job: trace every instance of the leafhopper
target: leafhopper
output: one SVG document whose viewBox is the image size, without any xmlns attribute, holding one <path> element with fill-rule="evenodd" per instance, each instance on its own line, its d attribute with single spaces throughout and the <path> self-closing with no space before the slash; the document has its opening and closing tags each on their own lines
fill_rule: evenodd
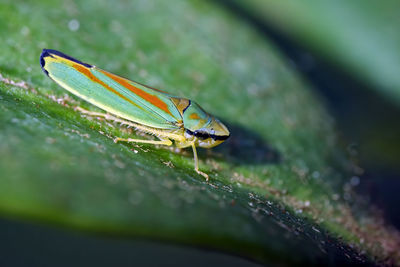
<svg viewBox="0 0 400 267">
<path fill-rule="evenodd" d="M 89 64 L 80 61 L 55 50 L 43 49 L 40 58 L 40 62 L 43 72 L 62 87 L 79 97 L 107 112 L 108 114 L 80 110 L 90 115 L 101 116 L 133 127 L 137 130 L 156 136 L 159 140 L 151 140 L 115 138 L 114 142 L 131 142 L 155 144 L 170 146 L 174 143 L 178 148 L 192 147 L 194 158 L 194 168 L 197 173 L 203 176 L 208 180 L 208 175 L 200 171 L 196 147 L 210 148 L 218 145 L 226 140 L 230 135 L 228 128 L 216 118 L 206 112 L 195 102 L 185 98 L 173 96 L 168 93 L 116 75 Z"/>
</svg>

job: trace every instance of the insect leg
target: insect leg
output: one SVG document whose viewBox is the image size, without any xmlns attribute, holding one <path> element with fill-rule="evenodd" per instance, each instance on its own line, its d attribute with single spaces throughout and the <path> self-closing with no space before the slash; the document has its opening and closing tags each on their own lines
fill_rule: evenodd
<svg viewBox="0 0 400 267">
<path fill-rule="evenodd" d="M 126 125 L 134 127 L 139 128 L 139 130 L 144 130 L 146 133 L 146 131 L 145 127 L 143 127 L 137 124 L 119 118 L 109 114 L 105 113 L 95 112 L 89 111 L 80 107 L 79 107 L 74 108 L 83 114 L 85 114 L 91 116 L 102 117 L 108 120 L 114 121 L 123 124 L 121 125 Z M 120 142 L 131 142 L 142 143 L 165 145 L 169 146 L 172 145 L 172 141 L 168 139 L 152 140 L 135 139 L 129 138 L 126 139 L 117 137 L 114 140 L 115 143 Z"/>
<path fill-rule="evenodd" d="M 114 116 L 107 113 L 95 112 L 90 111 L 82 108 L 80 107 L 76 107 L 75 109 L 83 114 L 95 117 L 102 117 L 108 120 L 114 121 L 123 124 L 130 124 L 130 122 L 126 121 Z"/>
<path fill-rule="evenodd" d="M 104 113 L 98 112 L 93 112 L 85 109 L 81 107 L 78 106 L 73 109 L 76 110 L 82 113 L 82 114 L 86 114 L 91 116 L 95 116 L 104 117 L 108 114 Z"/>
<path fill-rule="evenodd" d="M 125 120 L 107 113 L 95 112 L 89 111 L 80 107 L 76 107 L 75 110 L 77 110 L 83 114 L 96 117 L 101 117 L 107 120 L 119 123 L 122 125 L 124 125 L 135 128 L 137 130 L 152 134 L 156 133 L 150 128 L 152 127 L 147 127 L 131 121 Z"/>
<path fill-rule="evenodd" d="M 195 171 L 199 174 L 203 176 L 203 178 L 204 176 L 206 180 L 208 183 L 209 177 L 206 173 L 200 171 L 198 165 L 198 159 L 196 147 L 194 141 L 191 145 L 193 150 L 194 158 Z"/>
<path fill-rule="evenodd" d="M 147 140 L 139 139 L 125 138 L 127 139 L 116 137 L 114 140 L 115 143 L 120 142 L 128 142 L 145 143 L 157 145 L 155 144 L 164 145 L 170 146 L 171 144 L 172 146 L 172 141 L 168 139 L 154 140 Z"/>
</svg>

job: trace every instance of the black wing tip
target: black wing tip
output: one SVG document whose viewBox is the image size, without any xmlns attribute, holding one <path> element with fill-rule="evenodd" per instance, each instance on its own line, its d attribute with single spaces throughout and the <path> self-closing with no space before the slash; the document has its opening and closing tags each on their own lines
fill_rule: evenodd
<svg viewBox="0 0 400 267">
<path fill-rule="evenodd" d="M 43 50 L 40 56 L 40 64 L 42 69 L 47 76 L 48 76 L 48 71 L 44 68 L 45 66 L 45 62 L 44 58 L 52 55 L 48 52 L 48 49 L 43 49 Z"/>
<path fill-rule="evenodd" d="M 76 63 L 84 66 L 88 68 L 92 68 L 93 66 L 91 65 L 78 60 L 59 51 L 51 49 L 43 49 L 43 50 L 40 57 L 40 63 L 43 70 L 47 75 L 48 73 L 44 68 L 45 62 L 44 58 L 48 56 L 52 57 L 52 55 L 56 55 L 63 58 L 70 60 Z"/>
</svg>

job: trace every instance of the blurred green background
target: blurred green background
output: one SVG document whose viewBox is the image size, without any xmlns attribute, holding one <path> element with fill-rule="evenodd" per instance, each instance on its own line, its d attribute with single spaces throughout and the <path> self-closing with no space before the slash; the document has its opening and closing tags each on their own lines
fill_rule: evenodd
<svg viewBox="0 0 400 267">
<path fill-rule="evenodd" d="M 400 264 L 399 209 L 395 207 L 399 200 L 399 124 L 400 82 L 397 73 L 400 69 L 397 2 L 327 2 L 309 1 L 305 4 L 270 1 L 160 1 L 7 1 L 0 2 L 0 177 L 1 249 L 4 253 L 0 260 L 3 265 L 87 265 L 106 266 L 110 264 L 184 265 L 329 264 Z M 68 94 L 43 74 L 38 61 L 42 48 L 55 49 L 109 71 L 195 101 L 227 124 L 233 134 L 227 142 L 212 150 L 200 150 L 201 169 L 210 174 L 210 183 L 194 172 L 191 152 L 137 144 L 114 144 L 111 138 L 133 136 L 137 134 L 116 124 L 83 116 L 72 109 L 76 106 L 98 111 L 98 109 Z"/>
</svg>

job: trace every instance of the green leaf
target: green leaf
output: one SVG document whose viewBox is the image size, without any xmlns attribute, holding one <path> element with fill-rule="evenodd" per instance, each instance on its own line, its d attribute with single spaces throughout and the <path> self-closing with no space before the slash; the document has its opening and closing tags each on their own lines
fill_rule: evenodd
<svg viewBox="0 0 400 267">
<path fill-rule="evenodd" d="M 320 1 L 316 0 L 298 1 L 252 0 L 248 1 L 232 1 L 257 16 L 260 20 L 265 22 L 322 55 L 337 65 L 339 69 L 349 73 L 380 93 L 399 106 L 400 100 L 400 77 L 398 73 L 400 69 L 400 37 L 398 30 L 400 23 L 400 17 L 398 13 L 400 6 L 398 1 L 344 1 Z"/>
<path fill-rule="evenodd" d="M 56 4 L 42 0 L 34 3 L 7 2 L 0 5 L 1 31 L 0 76 L 0 212 L 6 216 L 13 215 L 96 232 L 133 237 L 142 237 L 207 247 L 234 253 L 263 262 L 293 263 L 326 261 L 327 255 L 335 262 L 343 261 L 357 263 L 367 259 L 349 245 L 368 250 L 370 257 L 387 258 L 388 251 L 381 251 L 382 244 L 367 237 L 383 236 L 390 239 L 390 232 L 382 226 L 371 235 L 367 228 L 374 223 L 373 217 L 361 225 L 358 214 L 354 214 L 343 198 L 352 199 L 351 186 L 347 183 L 352 174 L 347 169 L 358 167 L 347 159 L 337 142 L 333 122 L 320 101 L 277 49 L 249 27 L 209 2 L 195 1 L 177 1 L 173 5 L 168 1 L 109 2 L 105 1 L 60 2 Z M 209 184 L 193 170 L 193 161 L 191 152 L 137 144 L 114 144 L 113 137 L 142 136 L 114 123 L 84 116 L 72 108 L 77 106 L 97 110 L 88 104 L 69 95 L 41 72 L 38 60 L 42 48 L 56 49 L 112 72 L 193 100 L 225 122 L 231 130 L 232 138 L 212 151 L 200 151 L 201 169 L 211 175 Z M 346 243 L 337 240 L 341 236 Z"/>
</svg>

